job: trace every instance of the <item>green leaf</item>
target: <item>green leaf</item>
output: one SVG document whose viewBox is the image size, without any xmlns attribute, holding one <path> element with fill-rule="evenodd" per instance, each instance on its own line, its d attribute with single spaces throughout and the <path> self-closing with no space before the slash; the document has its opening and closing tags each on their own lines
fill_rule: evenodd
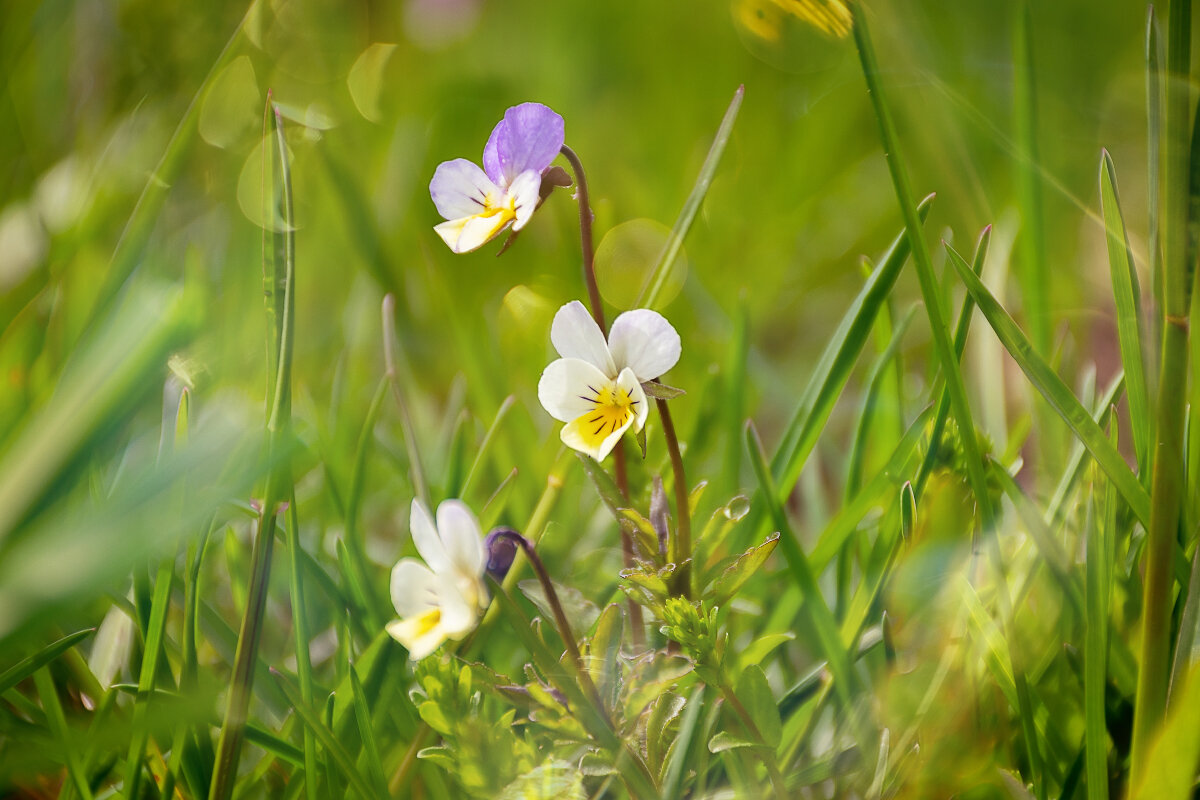
<svg viewBox="0 0 1200 800">
<path fill-rule="evenodd" d="M 1150 499 L 1144 488 L 1100 428 L 1046 361 L 1039 356 L 1016 324 L 956 251 L 946 246 L 950 261 L 1003 345 L 1029 379 L 1031 383 L 1068 425 L 1114 483 L 1139 520 L 1149 528 Z"/>
<path fill-rule="evenodd" d="M 834 679 L 834 687 L 844 708 L 851 708 L 854 690 L 858 684 L 835 620 L 822 594 L 809 561 L 803 551 L 780 503 L 768 469 L 761 442 L 753 423 L 748 421 L 745 430 L 747 450 L 763 496 L 766 500 L 771 517 L 780 532 L 780 541 L 792 579 L 804 598 L 804 609 L 815 628 L 820 646 L 829 662 Z"/>
<path fill-rule="evenodd" d="M 608 605 L 600 615 L 588 647 L 590 658 L 587 663 L 590 674 L 601 696 L 609 707 L 614 707 L 621 687 L 620 658 L 621 647 L 625 628 L 623 611 L 619 605 L 614 603 Z"/>
<path fill-rule="evenodd" d="M 381 763 L 379 750 L 375 737 L 370 710 L 367 704 L 367 699 L 355 666 L 352 662 L 348 667 L 348 674 L 352 690 L 355 717 L 357 721 L 370 778 L 374 786 L 376 797 L 388 797 L 387 781 Z"/>
<path fill-rule="evenodd" d="M 789 423 L 779 448 L 771 461 L 771 473 L 781 494 L 781 502 L 790 494 L 818 437 L 860 354 L 867 342 L 879 311 L 887 300 L 910 251 L 910 242 L 906 230 L 900 233 L 879 265 L 864 285 L 829 340 Z M 927 216 L 933 199 L 931 194 L 919 204 L 918 213 L 922 220 Z"/>
<path fill-rule="evenodd" d="M 1119 344 L 1126 381 L 1126 389 L 1137 461 L 1144 475 L 1149 475 L 1151 433 L 1153 422 L 1145 370 L 1143 364 L 1142 332 L 1143 326 L 1140 310 L 1140 292 L 1131 249 L 1116 189 L 1115 167 L 1108 152 L 1103 150 L 1099 178 L 1113 292 L 1115 302 Z"/>
<path fill-rule="evenodd" d="M 719 606 L 725 605 L 736 593 L 761 567 L 774 550 L 779 541 L 780 533 L 775 533 L 761 544 L 750 548 L 736 558 L 722 573 L 716 580 L 711 590 L 711 596 L 714 603 Z"/>
<path fill-rule="evenodd" d="M 739 666 L 743 668 L 753 665 L 759 665 L 766 656 L 779 646 L 796 638 L 795 634 L 791 632 L 780 632 L 782 633 L 766 634 L 755 638 L 748 646 L 740 649 L 737 655 Z"/>
<path fill-rule="evenodd" d="M 647 396 L 651 398 L 669 400 L 682 396 L 687 393 L 681 389 L 663 384 L 656 381 L 649 381 L 641 384 L 643 390 Z"/>
<path fill-rule="evenodd" d="M 552 581 L 554 587 L 572 630 L 578 632 L 590 630 L 600 615 L 600 610 L 577 589 Z M 547 598 L 541 583 L 536 578 L 519 581 L 520 591 L 535 605 L 545 620 L 554 620 L 554 611 Z"/>
<path fill-rule="evenodd" d="M 585 472 L 594 485 L 602 500 L 619 522 L 622 518 L 621 509 L 629 506 L 629 502 L 624 498 L 613 479 L 601 465 L 589 456 L 579 453 L 575 453 L 583 467 Z"/>
<path fill-rule="evenodd" d="M 23 659 L 0 675 L 0 695 L 4 694 L 22 681 L 84 639 L 96 632 L 95 627 L 75 632 L 56 641 L 34 654 Z"/>
<path fill-rule="evenodd" d="M 735 735 L 727 731 L 720 731 L 709 740 L 708 747 L 710 752 L 715 754 L 738 748 L 750 748 L 762 746 L 759 743 L 747 738 Z"/>
<path fill-rule="evenodd" d="M 353 759 L 328 725 L 317 716 L 316 712 L 302 701 L 298 687 L 282 673 L 272 669 L 272 673 L 291 704 L 296 714 L 307 727 L 313 731 L 331 760 L 347 778 L 351 787 L 365 800 L 372 800 L 378 796 L 366 782 L 356 768 Z"/>
<path fill-rule="evenodd" d="M 1195 778 L 1200 762 L 1200 715 L 1195 712 L 1200 706 L 1200 666 L 1192 666 L 1185 684 L 1173 700 L 1171 708 L 1150 750 L 1149 762 L 1154 767 L 1146 771 L 1143 781 L 1132 793 L 1133 800 L 1187 800 L 1192 797 Z"/>
</svg>

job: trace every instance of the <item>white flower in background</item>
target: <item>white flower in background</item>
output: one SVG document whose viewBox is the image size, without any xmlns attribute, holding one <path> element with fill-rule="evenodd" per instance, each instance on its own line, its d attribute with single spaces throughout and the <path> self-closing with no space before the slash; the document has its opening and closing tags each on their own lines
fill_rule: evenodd
<svg viewBox="0 0 1200 800">
<path fill-rule="evenodd" d="M 603 461 L 631 425 L 636 433 L 643 429 L 648 412 L 646 397 L 641 384 L 659 377 L 676 364 L 681 354 L 680 336 L 659 313 L 645 308 L 623 312 L 613 323 L 607 342 L 597 324 L 579 301 L 572 301 L 558 310 L 552 323 L 551 341 L 562 358 L 551 363 L 543 372 L 538 388 L 539 400 L 551 416 L 565 423 L 560 435 L 565 445 Z"/>
<path fill-rule="evenodd" d="M 488 596 L 483 577 L 487 561 L 482 533 L 477 519 L 467 506 L 459 500 L 446 500 L 438 506 L 436 523 L 422 503 L 414 499 L 411 506 L 410 531 L 417 550 L 424 562 L 410 558 L 401 559 L 394 567 L 391 576 L 390 591 L 399 619 L 386 624 L 386 631 L 408 649 L 410 659 L 419 661 L 434 651 L 447 639 L 460 640 L 476 626 L 481 611 L 486 608 Z"/>
</svg>

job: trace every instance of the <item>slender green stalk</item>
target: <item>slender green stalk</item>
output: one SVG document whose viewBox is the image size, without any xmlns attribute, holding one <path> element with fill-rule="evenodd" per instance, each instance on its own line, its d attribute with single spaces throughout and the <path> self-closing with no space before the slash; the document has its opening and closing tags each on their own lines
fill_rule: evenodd
<svg viewBox="0 0 1200 800">
<path fill-rule="evenodd" d="M 1018 239 L 1021 253 L 1019 274 L 1032 340 L 1039 353 L 1047 355 L 1051 344 L 1051 319 L 1049 305 L 1049 282 L 1045 264 L 1045 237 L 1041 183 L 1038 175 L 1037 116 L 1036 89 L 1032 41 L 1033 28 L 1028 0 L 1023 0 L 1018 4 L 1013 43 L 1014 78 L 1013 87 L 1015 136 L 1022 155 L 1018 160 L 1017 178 L 1022 210 L 1022 234 Z"/>
<path fill-rule="evenodd" d="M 290 465 L 284 457 L 291 420 L 291 371 L 294 341 L 294 326 L 295 231 L 290 173 L 280 111 L 275 106 L 272 110 L 283 190 L 283 218 L 286 222 L 283 253 L 284 271 L 281 325 L 273 400 L 267 425 L 269 470 L 252 558 L 252 571 L 245 612 L 239 635 L 228 702 L 219 738 L 214 773 L 209 796 L 210 800 L 228 800 L 232 795 L 251 696 L 259 642 L 262 630 L 279 502 L 291 494 Z"/>
<path fill-rule="evenodd" d="M 308 620 L 305 598 L 305 588 L 302 576 L 302 558 L 296 497 L 294 487 L 290 494 L 286 537 L 289 559 L 289 587 L 291 598 L 294 637 L 296 644 L 296 658 L 301 700 L 308 707 L 312 707 L 313 693 L 313 676 L 310 651 L 311 629 Z M 304 778 L 305 797 L 309 800 L 319 800 L 317 774 L 316 735 L 307 725 L 303 730 Z"/>
<path fill-rule="evenodd" d="M 656 404 L 662 421 L 664 436 L 668 449 L 674 477 L 674 490 L 676 505 L 676 524 L 673 531 L 675 538 L 669 549 L 670 559 L 678 565 L 676 576 L 676 591 L 686 598 L 692 597 L 691 574 L 691 528 L 689 491 L 677 436 L 667 401 L 663 399 L 656 399 Z"/>
<path fill-rule="evenodd" d="M 1191 280 L 1188 248 L 1190 155 L 1189 146 L 1191 0 L 1171 0 L 1169 4 L 1165 165 L 1164 298 L 1161 364 L 1159 375 L 1150 522 L 1147 538 L 1140 667 L 1134 719 L 1130 785 L 1138 787 L 1149 769 L 1150 746 L 1164 716 L 1169 675 L 1171 589 L 1173 585 L 1172 560 L 1182 505 L 1184 415 L 1185 411 L 1189 331 L 1188 326 Z"/>
<path fill-rule="evenodd" d="M 432 501 L 420 454 L 415 437 L 415 430 L 407 401 L 401 388 L 394 349 L 395 313 L 395 297 L 389 292 L 383 299 L 381 307 L 386 378 L 390 385 L 399 410 L 401 423 L 414 491 L 427 507 L 432 507 Z"/>
<path fill-rule="evenodd" d="M 962 377 L 943 315 L 940 290 L 933 268 L 928 246 L 920 233 L 920 222 L 894 124 L 886 104 L 875 54 L 867 26 L 862 2 L 856 0 L 850 4 L 854 21 L 853 29 L 864 75 L 879 127 L 882 143 L 898 200 L 910 238 L 910 243 L 938 360 L 946 380 L 952 410 L 958 424 L 971 487 L 976 499 L 980 520 L 985 531 L 991 531 L 994 526 L 994 517 L 986 482 L 984 465 Z"/>
<path fill-rule="evenodd" d="M 70 779 L 75 789 L 84 800 L 92 800 L 93 795 L 76 748 L 69 740 L 69 733 L 65 717 L 49 667 L 38 669 L 34 674 L 35 684 L 52 733 L 62 751 Z M 140 758 L 138 764 L 140 770 Z"/>
<path fill-rule="evenodd" d="M 150 618 L 146 631 L 143 654 L 139 676 L 137 699 L 134 707 L 133 728 L 127 755 L 124 789 L 127 797 L 139 797 L 142 771 L 142 760 L 149 733 L 147 726 L 148 709 L 154 693 L 155 679 L 159 670 L 159 660 L 162 655 L 166 618 L 170 603 L 170 593 L 175 560 L 173 556 L 163 559 L 156 574 Z"/>
</svg>

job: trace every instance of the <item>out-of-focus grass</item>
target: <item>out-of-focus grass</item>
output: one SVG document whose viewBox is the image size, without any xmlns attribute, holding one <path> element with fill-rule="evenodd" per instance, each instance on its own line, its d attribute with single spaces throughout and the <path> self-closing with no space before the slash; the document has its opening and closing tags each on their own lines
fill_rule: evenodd
<svg viewBox="0 0 1200 800">
<path fill-rule="evenodd" d="M 287 564 L 271 574 L 248 739 L 256 746 L 244 784 L 277 782 L 275 757 L 315 774 L 303 785 L 374 791 L 397 772 L 421 724 L 406 696 L 414 684 L 400 648 L 379 637 L 387 568 L 410 549 L 405 520 L 412 496 L 464 494 L 486 520 L 520 526 L 532 519 L 556 578 L 600 604 L 614 596 L 621 554 L 584 471 L 560 457 L 560 443 L 534 396 L 555 308 L 580 295 L 575 205 L 557 191 L 508 253 L 449 254 L 434 234 L 428 180 L 439 161 L 478 153 L 506 106 L 533 99 L 557 109 L 588 171 L 598 237 L 637 218 L 669 226 L 683 208 L 734 88 L 746 86 L 738 122 L 686 239 L 687 282 L 662 309 L 684 335 L 683 358 L 668 381 L 689 391 L 673 408 L 692 480 L 710 479 L 696 528 L 736 492 L 785 483 L 751 518 L 788 531 L 786 569 L 747 585 L 728 621 L 734 642 L 793 632 L 762 664 L 777 697 L 788 687 L 780 756 L 831 733 L 829 698 L 849 708 L 866 685 L 889 738 L 871 792 L 937 793 L 996 786 L 1018 773 L 1045 791 L 1079 786 L 1086 741 L 1088 782 L 1113 773 L 1105 753 L 1126 754 L 1141 528 L 1148 524 L 1147 470 L 1155 367 L 1136 338 L 1138 285 L 1148 281 L 1146 147 L 1141 9 L 1068 2 L 1029 5 L 1027 18 L 1000 4 L 871 4 L 867 9 L 915 197 L 937 190 L 924 230 L 929 243 L 997 225 L 991 259 L 975 267 L 934 249 L 924 288 L 906 267 L 884 299 L 864 288 L 857 256 L 879 256 L 902 225 L 850 40 L 828 40 L 789 16 L 741 16 L 750 4 L 463 2 L 342 3 L 325 0 L 200 5 L 181 13 L 140 0 L 119 4 L 12 1 L 0 16 L 0 373 L 0 671 L 31 655 L 38 666 L 0 696 L 0 792 L 53 775 L 86 797 L 81 775 L 154 784 L 165 774 L 192 795 L 211 777 L 213 727 L 247 594 L 253 493 L 264 477 L 259 423 L 274 367 L 264 356 L 262 228 L 281 228 L 262 201 L 262 111 L 269 88 L 284 115 L 296 203 L 293 493 L 284 526 Z M 1004 497 L 1049 528 L 1005 539 L 1003 552 L 976 555 L 967 536 L 973 512 L 937 366 L 952 366 L 951 329 L 939 332 L 940 362 L 922 313 L 906 329 L 901 311 L 937 290 L 951 309 L 977 300 L 1003 342 L 1100 463 L 1102 474 L 1061 453 L 1065 472 L 1016 474 L 1035 397 L 980 323 L 975 337 L 997 360 L 962 358 L 965 403 L 1000 413 L 975 413 L 993 463 L 970 463 L 977 491 L 999 499 L 984 470 L 1003 470 Z M 670 797 L 706 759 L 718 719 L 688 703 L 662 779 Z M 1073 377 L 1092 365 L 1103 386 L 1124 367 L 1134 428 L 1117 449 L 1103 428 L 1128 418 L 1077 398 Z M 190 388 L 187 445 L 162 449 L 160 394 L 170 359 Z M 861 290 L 872 305 L 829 379 L 819 358 Z M 646 505 L 650 475 L 670 473 L 657 422 L 651 422 L 649 461 L 630 460 L 636 503 Z M 101 624 L 126 625 L 116 643 L 46 651 L 65 634 Z M 530 657 L 516 637 L 485 637 L 492 666 L 515 671 Z M 395 295 L 395 364 L 386 364 L 379 305 Z M 1096 671 L 1097 639 L 1081 637 L 1081 620 L 1108 627 L 1109 672 Z M 1012 250 L 1016 275 L 1044 274 L 1038 295 L 1004 289 Z M 794 783 L 836 775 L 846 758 L 831 749 Z M 888 336 L 875 369 L 857 356 L 875 324 Z M 117 659 L 111 683 L 137 685 L 132 698 L 95 674 L 102 649 Z M 1085 574 L 1077 559 L 1086 541 L 1112 555 Z M 405 778 L 442 788 L 436 766 L 421 760 Z M 762 432 L 763 451 L 740 449 L 746 417 Z M 296 619 L 306 623 L 311 665 L 296 659 Z M 799 451 L 789 446 L 788 421 L 805 411 Z M 135 745 L 116 756 L 95 744 L 107 735 Z M 980 594 L 968 594 L 958 576 L 986 574 Z M 715 776 L 744 781 L 734 757 Z M 127 229 L 139 245 L 112 256 Z M 728 541 L 746 548 L 753 532 L 740 529 Z M 949 446 L 927 447 L 926 424 Z M 1036 336 L 1031 348 L 1009 313 Z M 1119 212 L 1112 163 L 1122 174 Z"/>
</svg>

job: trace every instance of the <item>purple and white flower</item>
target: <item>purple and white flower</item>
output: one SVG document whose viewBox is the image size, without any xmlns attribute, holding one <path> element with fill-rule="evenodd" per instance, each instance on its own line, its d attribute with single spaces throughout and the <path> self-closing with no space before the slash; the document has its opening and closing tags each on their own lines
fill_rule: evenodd
<svg viewBox="0 0 1200 800">
<path fill-rule="evenodd" d="M 637 309 L 621 313 L 613 323 L 607 339 L 580 301 L 572 301 L 559 309 L 552 323 L 550 340 L 562 358 L 551 363 L 543 372 L 538 387 L 539 400 L 550 415 L 565 424 L 559 436 L 566 445 L 599 461 L 603 460 L 631 426 L 636 434 L 642 430 L 648 414 L 647 400 L 641 384 L 659 377 L 676 365 L 681 353 L 681 339 L 671 324 L 657 312 L 647 309 Z"/>
<path fill-rule="evenodd" d="M 477 249 L 511 226 L 514 233 L 525 226 L 540 202 L 543 174 L 548 170 L 564 144 L 564 122 L 561 116 L 542 104 L 527 102 L 508 109 L 503 118 L 494 128 L 483 151 L 483 168 L 466 159 L 456 159 L 439 164 L 430 183 L 430 192 L 437 210 L 447 221 L 435 226 L 435 230 L 455 253 L 462 253 Z"/>
</svg>

